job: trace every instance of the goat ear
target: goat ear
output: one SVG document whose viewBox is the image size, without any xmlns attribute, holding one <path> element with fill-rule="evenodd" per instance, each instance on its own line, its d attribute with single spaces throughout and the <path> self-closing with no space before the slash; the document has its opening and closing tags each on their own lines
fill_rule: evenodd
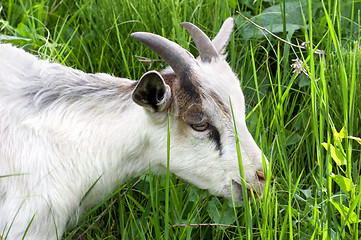
<svg viewBox="0 0 361 240">
<path fill-rule="evenodd" d="M 229 42 L 231 36 L 233 32 L 234 24 L 234 22 L 233 18 L 229 17 L 230 18 L 227 18 L 221 27 L 218 34 L 216 36 L 212 41 L 213 44 L 219 54 L 223 54 Z"/>
<path fill-rule="evenodd" d="M 168 106 L 170 102 L 171 92 L 170 87 L 165 83 L 163 78 L 158 72 L 154 71 L 149 71 L 142 76 L 137 85 L 133 91 L 132 96 L 133 101 L 139 105 L 153 112 L 159 112 L 165 110 Z"/>
</svg>

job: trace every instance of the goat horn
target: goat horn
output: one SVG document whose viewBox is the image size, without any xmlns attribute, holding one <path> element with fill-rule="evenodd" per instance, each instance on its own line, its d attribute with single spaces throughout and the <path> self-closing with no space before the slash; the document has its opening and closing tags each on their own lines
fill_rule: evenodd
<svg viewBox="0 0 361 240">
<path fill-rule="evenodd" d="M 220 57 L 216 49 L 209 38 L 208 37 L 204 32 L 197 27 L 191 23 L 187 22 L 180 23 L 180 25 L 186 29 L 193 39 L 194 43 L 195 43 L 200 55 L 201 60 L 204 62 L 211 62 L 212 59 Z"/>
<path fill-rule="evenodd" d="M 216 36 L 212 41 L 212 42 L 215 47 L 217 51 L 217 52 L 221 54 L 224 50 L 229 42 L 231 36 L 233 32 L 234 25 L 234 21 L 232 17 L 228 17 L 222 25 L 220 29 L 218 34 Z"/>
<path fill-rule="evenodd" d="M 183 48 L 177 44 L 169 40 L 158 35 L 146 32 L 134 32 L 130 36 L 139 41 L 148 47 L 152 51 L 162 58 L 165 62 L 171 66 L 174 71 L 181 79 L 185 74 L 189 74 L 191 66 L 195 63 L 195 59 L 193 55 Z"/>
</svg>

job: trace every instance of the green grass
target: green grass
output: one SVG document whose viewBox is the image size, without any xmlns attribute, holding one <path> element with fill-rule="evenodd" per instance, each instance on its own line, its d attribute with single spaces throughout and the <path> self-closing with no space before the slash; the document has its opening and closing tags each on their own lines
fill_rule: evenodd
<svg viewBox="0 0 361 240">
<path fill-rule="evenodd" d="M 360 1 L 325 0 L 321 1 L 291 1 L 285 0 L 263 1 L 238 1 L 233 0 L 203 1 L 150 0 L 128 1 L 48 1 L 32 0 L 28 1 L 4 0 L 0 6 L 0 40 L 22 46 L 32 53 L 89 72 L 107 72 L 118 76 L 137 79 L 149 68 L 159 70 L 165 67 L 164 62 L 143 63 L 136 56 L 157 59 L 156 55 L 128 36 L 131 32 L 146 31 L 159 34 L 178 43 L 196 55 L 196 50 L 188 34 L 178 24 L 185 20 L 197 25 L 209 36 L 214 37 L 223 21 L 231 15 L 236 19 L 236 31 L 230 42 L 228 60 L 238 76 L 247 101 L 247 123 L 250 131 L 270 161 L 267 186 L 262 201 L 250 201 L 242 205 L 234 205 L 226 199 L 210 196 L 206 191 L 200 190 L 173 175 L 155 176 L 151 173 L 130 181 L 89 211 L 76 225 L 69 229 L 63 238 L 103 239 L 361 239 L 361 195 L 360 186 L 361 160 L 359 139 L 352 137 L 361 137 L 361 44 L 361 5 Z M 240 12 L 262 26 L 286 40 L 299 45 L 306 41 L 305 49 L 288 45 L 252 26 L 235 12 Z M 302 62 L 302 70 L 297 74 L 291 66 L 297 58 Z M 324 55 L 315 54 L 316 50 L 325 51 Z"/>
</svg>

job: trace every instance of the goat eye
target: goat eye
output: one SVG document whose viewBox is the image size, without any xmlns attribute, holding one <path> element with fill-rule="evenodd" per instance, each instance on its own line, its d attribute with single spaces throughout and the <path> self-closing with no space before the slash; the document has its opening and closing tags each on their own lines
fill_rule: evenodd
<svg viewBox="0 0 361 240">
<path fill-rule="evenodd" d="M 209 125 L 209 123 L 207 122 L 203 122 L 205 123 L 191 124 L 190 125 L 194 130 L 199 131 L 204 131 L 208 129 Z"/>
</svg>

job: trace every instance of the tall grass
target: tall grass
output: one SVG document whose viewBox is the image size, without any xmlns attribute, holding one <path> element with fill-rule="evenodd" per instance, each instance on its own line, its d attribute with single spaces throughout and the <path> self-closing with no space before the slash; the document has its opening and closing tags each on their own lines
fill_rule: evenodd
<svg viewBox="0 0 361 240">
<path fill-rule="evenodd" d="M 119 76 L 137 79 L 150 68 L 160 70 L 166 65 L 162 62 L 140 62 L 138 56 L 157 60 L 156 55 L 128 36 L 131 32 L 144 31 L 156 33 L 176 42 L 196 55 L 196 50 L 189 35 L 178 24 L 183 21 L 189 21 L 199 26 L 209 36 L 214 37 L 223 21 L 231 15 L 236 19 L 236 31 L 230 42 L 228 58 L 231 66 L 238 75 L 246 98 L 248 127 L 261 148 L 270 161 L 267 184 L 262 201 L 248 201 L 241 205 L 235 205 L 225 199 L 212 196 L 173 175 L 156 176 L 151 173 L 130 181 L 92 209 L 80 219 L 77 225 L 70 227 L 64 238 L 71 239 L 262 239 L 361 239 L 360 143 L 361 91 L 360 1 L 323 0 L 319 2 L 278 0 L 272 1 L 179 1 L 175 0 L 103 1 L 82 0 L 76 1 L 7 0 L 2 2 L 0 16 L 0 40 L 22 46 L 27 50 L 46 58 L 89 72 L 107 72 Z M 235 12 L 240 11 L 255 22 L 288 41 L 300 45 L 304 42 L 306 49 L 290 46 L 251 25 Z M 297 72 L 291 65 L 299 58 Z M 318 54 L 321 49 L 325 54 Z M 296 8 L 297 14 L 291 11 Z"/>
</svg>

